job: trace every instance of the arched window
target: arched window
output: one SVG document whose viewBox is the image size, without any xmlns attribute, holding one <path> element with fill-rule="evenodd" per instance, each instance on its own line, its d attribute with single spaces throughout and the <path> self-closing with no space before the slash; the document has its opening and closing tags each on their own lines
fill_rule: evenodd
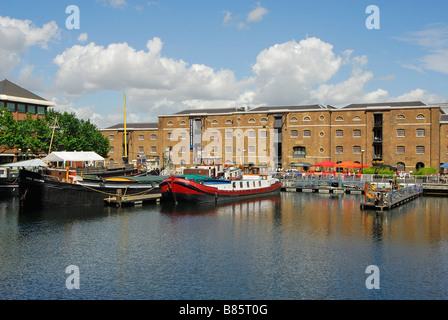
<svg viewBox="0 0 448 320">
<path fill-rule="evenodd" d="M 230 125 L 234 122 L 232 120 L 228 119 L 227 119 L 225 123 L 226 125 Z"/>
<path fill-rule="evenodd" d="M 397 118 L 397 120 L 405 120 L 405 116 L 403 115 L 398 115 Z"/>
<path fill-rule="evenodd" d="M 213 120 L 212 123 L 212 125 L 217 125 L 218 123 L 218 121 L 217 120 Z"/>
<path fill-rule="evenodd" d="M 256 122 L 254 118 L 250 118 L 252 119 L 249 119 L 248 123 L 253 124 Z"/>
<path fill-rule="evenodd" d="M 311 118 L 309 116 L 305 116 L 303 119 L 303 121 L 311 121 Z"/>
<path fill-rule="evenodd" d="M 344 121 L 343 117 L 340 116 L 336 118 L 336 121 Z"/>
<path fill-rule="evenodd" d="M 398 162 L 396 166 L 398 171 L 405 171 L 406 168 L 404 163 L 402 162 Z"/>
<path fill-rule="evenodd" d="M 420 115 L 417 115 L 416 119 L 422 120 L 427 118 L 422 114 L 418 114 Z"/>
<path fill-rule="evenodd" d="M 290 121 L 291 122 L 298 122 L 298 119 L 296 117 L 292 117 Z"/>
<path fill-rule="evenodd" d="M 353 121 L 361 121 L 361 117 L 357 116 L 356 115 L 353 119 Z"/>
<path fill-rule="evenodd" d="M 185 121 L 181 121 L 180 124 L 181 126 L 185 126 L 186 124 L 186 122 Z"/>
<path fill-rule="evenodd" d="M 260 122 L 265 124 L 266 123 L 269 121 L 265 118 L 262 118 L 260 121 Z"/>
<path fill-rule="evenodd" d="M 167 125 L 169 126 L 173 126 L 173 122 L 171 121 L 169 121 Z"/>
</svg>

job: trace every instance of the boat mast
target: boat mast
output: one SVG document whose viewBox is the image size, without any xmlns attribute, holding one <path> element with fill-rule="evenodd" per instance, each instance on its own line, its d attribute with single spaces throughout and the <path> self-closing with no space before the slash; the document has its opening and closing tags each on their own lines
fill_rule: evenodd
<svg viewBox="0 0 448 320">
<path fill-rule="evenodd" d="M 124 161 L 126 165 L 128 163 L 127 148 L 127 139 L 126 122 L 126 108 L 125 106 L 126 102 L 125 93 L 123 90 L 123 96 L 124 114 Z"/>
<path fill-rule="evenodd" d="M 52 128 L 52 132 L 50 144 L 48 154 L 49 156 L 51 152 L 52 143 L 54 135 L 54 132 L 57 126 L 57 123 L 58 115 L 56 114 L 54 123 L 52 127 L 49 128 Z"/>
</svg>

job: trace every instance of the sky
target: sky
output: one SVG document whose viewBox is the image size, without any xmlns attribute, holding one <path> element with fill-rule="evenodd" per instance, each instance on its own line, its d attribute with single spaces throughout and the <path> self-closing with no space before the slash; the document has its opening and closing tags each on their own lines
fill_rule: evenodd
<svg viewBox="0 0 448 320">
<path fill-rule="evenodd" d="M 300 105 L 317 104 L 339 107 L 354 103 L 368 103 L 418 100 L 428 104 L 448 103 L 448 0 L 419 1 L 409 0 L 380 1 L 348 0 L 272 0 L 258 1 L 236 0 L 71 0 L 17 0 L 0 2 L 0 80 L 7 79 L 53 102 L 57 111 L 75 113 L 78 118 L 89 120 L 101 129 L 123 122 L 123 92 L 126 96 L 126 119 L 127 123 L 156 122 L 159 115 L 171 114 L 187 109 Z"/>
</svg>

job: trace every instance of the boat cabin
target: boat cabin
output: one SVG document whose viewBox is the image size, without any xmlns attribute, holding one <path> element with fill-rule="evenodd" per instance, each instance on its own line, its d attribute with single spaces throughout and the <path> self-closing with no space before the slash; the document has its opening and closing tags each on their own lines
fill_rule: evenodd
<svg viewBox="0 0 448 320">
<path fill-rule="evenodd" d="M 260 166 L 247 166 L 243 167 L 243 175 L 244 179 L 252 179 L 250 178 L 257 179 L 268 179 L 269 174 L 268 171 L 268 167 Z"/>
</svg>

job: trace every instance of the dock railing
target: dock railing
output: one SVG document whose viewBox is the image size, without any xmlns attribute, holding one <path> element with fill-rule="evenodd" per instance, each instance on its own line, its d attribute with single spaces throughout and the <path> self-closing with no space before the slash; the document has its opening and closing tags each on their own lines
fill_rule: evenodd
<svg viewBox="0 0 448 320">
<path fill-rule="evenodd" d="M 386 175 L 364 174 L 363 175 L 351 176 L 340 174 L 336 176 L 331 174 L 313 175 L 306 174 L 308 175 L 287 174 L 279 177 L 285 187 L 314 187 L 325 186 L 342 187 L 360 189 L 364 189 L 364 183 L 371 183 L 389 187 L 391 188 L 394 182 L 401 185 L 427 185 L 448 184 L 448 176 L 440 175 L 427 175 L 423 176 L 411 175 L 396 175 L 398 176 Z"/>
<path fill-rule="evenodd" d="M 408 185 L 408 186 L 397 189 L 392 190 L 386 194 L 385 201 L 385 203 L 389 204 L 393 204 L 417 194 L 421 193 L 422 191 L 422 185 L 416 184 L 414 185 Z"/>
<path fill-rule="evenodd" d="M 335 187 L 344 188 L 342 187 L 357 189 L 363 189 L 365 181 L 359 177 L 351 176 L 345 176 L 340 175 L 336 177 L 332 175 L 308 175 L 299 177 L 297 176 L 286 176 L 282 178 L 283 186 L 288 187 L 299 187 L 303 188 L 306 187 L 310 188 L 326 186 L 324 187 Z"/>
</svg>

